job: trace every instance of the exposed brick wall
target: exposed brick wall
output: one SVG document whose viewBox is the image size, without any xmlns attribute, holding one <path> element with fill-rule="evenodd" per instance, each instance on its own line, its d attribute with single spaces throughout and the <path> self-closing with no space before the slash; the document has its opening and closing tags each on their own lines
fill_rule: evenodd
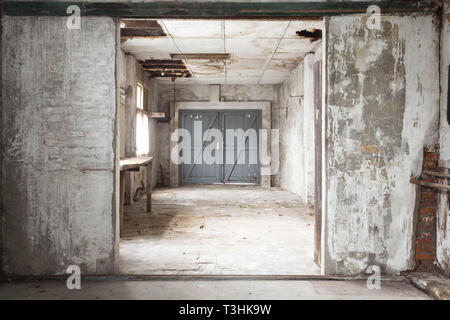
<svg viewBox="0 0 450 320">
<path fill-rule="evenodd" d="M 437 190 L 431 188 L 420 186 L 421 196 L 419 210 L 419 215 L 417 223 L 415 250 L 415 256 L 416 270 L 420 270 L 424 271 L 434 269 L 435 254 L 436 250 L 435 246 L 436 242 L 436 221 L 437 199 Z M 424 153 L 423 170 L 432 170 L 438 168 L 439 148 L 435 146 L 436 147 L 424 147 Z M 428 178 L 424 181 L 436 182 L 434 178 Z"/>
</svg>

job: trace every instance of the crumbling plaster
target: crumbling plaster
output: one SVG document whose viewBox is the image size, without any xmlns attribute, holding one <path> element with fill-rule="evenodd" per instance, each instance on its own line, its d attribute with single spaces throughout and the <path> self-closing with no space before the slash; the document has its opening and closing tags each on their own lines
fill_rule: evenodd
<svg viewBox="0 0 450 320">
<path fill-rule="evenodd" d="M 450 61 L 450 43 L 449 39 L 450 25 L 449 19 L 450 13 L 450 4 L 444 4 L 443 16 L 441 34 L 441 50 L 440 81 L 441 87 L 440 112 L 440 127 L 439 131 L 440 137 L 440 154 L 439 167 L 450 168 L 450 126 L 447 120 L 448 92 L 448 80 Z M 437 226 L 437 232 L 436 255 L 437 261 L 444 272 L 450 276 L 450 200 L 448 192 L 440 191 L 438 195 Z M 448 180 L 441 180 L 443 183 Z M 450 173 L 450 169 L 446 171 Z"/>
<path fill-rule="evenodd" d="M 409 182 L 410 177 L 420 175 L 423 153 L 423 146 L 438 143 L 439 84 L 437 78 L 439 63 L 439 43 L 436 17 L 430 15 L 404 16 L 381 16 L 381 29 L 371 30 L 366 27 L 367 16 L 356 16 L 326 18 L 327 55 L 326 158 L 326 191 L 325 274 L 354 274 L 362 272 L 370 265 L 379 265 L 383 272 L 394 273 L 413 268 L 414 217 L 417 188 Z"/>
</svg>

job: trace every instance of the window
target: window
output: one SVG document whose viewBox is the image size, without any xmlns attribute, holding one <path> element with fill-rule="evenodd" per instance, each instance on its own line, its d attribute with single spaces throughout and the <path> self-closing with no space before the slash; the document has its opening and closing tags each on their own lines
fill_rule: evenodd
<svg viewBox="0 0 450 320">
<path fill-rule="evenodd" d="M 143 110 L 144 108 L 144 88 L 142 84 L 138 83 L 137 84 L 137 95 L 136 99 L 137 103 L 137 108 Z"/>
<path fill-rule="evenodd" d="M 137 156 L 147 155 L 149 151 L 149 122 L 148 115 L 145 109 L 147 102 L 147 95 L 148 97 L 147 89 L 141 84 L 137 82 L 136 113 L 136 150 Z"/>
</svg>

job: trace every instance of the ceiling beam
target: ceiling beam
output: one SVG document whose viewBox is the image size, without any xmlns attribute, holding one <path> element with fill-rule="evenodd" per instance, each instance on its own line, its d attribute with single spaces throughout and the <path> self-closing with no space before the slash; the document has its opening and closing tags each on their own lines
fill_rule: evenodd
<svg viewBox="0 0 450 320">
<path fill-rule="evenodd" d="M 231 54 L 227 53 L 173 53 L 175 54 L 170 54 L 170 55 L 172 59 L 191 60 L 219 60 L 217 61 L 224 60 L 228 60 L 231 58 Z"/>
<path fill-rule="evenodd" d="M 126 18 L 219 18 L 224 19 L 263 18 L 272 18 L 276 19 L 285 18 L 308 17 L 312 18 L 317 17 L 347 14 L 367 13 L 367 8 L 371 5 L 375 4 L 380 7 L 382 14 L 422 12 L 434 12 L 439 9 L 440 1 L 381 1 L 377 2 L 365 1 L 354 2 L 350 1 L 336 2 L 182 2 L 125 2 L 52 2 L 28 1 L 24 2 L 10 1 L 4 1 L 3 10 L 6 15 L 15 16 L 68 16 L 67 9 L 69 5 L 79 5 L 82 16 L 106 16 Z"/>
<path fill-rule="evenodd" d="M 161 28 L 139 28 L 141 29 L 135 28 L 122 28 L 121 27 L 120 32 L 121 37 L 146 37 L 150 38 L 161 37 L 166 37 L 166 35 Z"/>
</svg>

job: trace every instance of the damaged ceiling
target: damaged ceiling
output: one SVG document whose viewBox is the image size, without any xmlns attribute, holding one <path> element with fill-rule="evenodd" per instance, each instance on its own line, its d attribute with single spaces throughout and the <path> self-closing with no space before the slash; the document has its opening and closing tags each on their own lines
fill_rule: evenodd
<svg viewBox="0 0 450 320">
<path fill-rule="evenodd" d="M 153 59 L 151 60 L 138 60 L 144 70 L 148 72 L 152 78 L 160 77 L 165 78 L 188 78 L 193 77 L 183 60 L 165 60 Z"/>
<path fill-rule="evenodd" d="M 277 84 L 282 83 L 303 58 L 305 54 L 316 49 L 320 44 L 322 21 L 316 20 L 303 21 L 243 20 L 122 20 L 121 25 L 122 47 L 128 52 L 134 55 L 149 72 L 153 78 L 160 79 L 178 77 L 177 82 L 186 81 L 202 84 Z M 229 58 L 224 60 L 204 54 L 229 54 Z M 171 60 L 172 54 L 183 54 L 186 59 Z"/>
</svg>

